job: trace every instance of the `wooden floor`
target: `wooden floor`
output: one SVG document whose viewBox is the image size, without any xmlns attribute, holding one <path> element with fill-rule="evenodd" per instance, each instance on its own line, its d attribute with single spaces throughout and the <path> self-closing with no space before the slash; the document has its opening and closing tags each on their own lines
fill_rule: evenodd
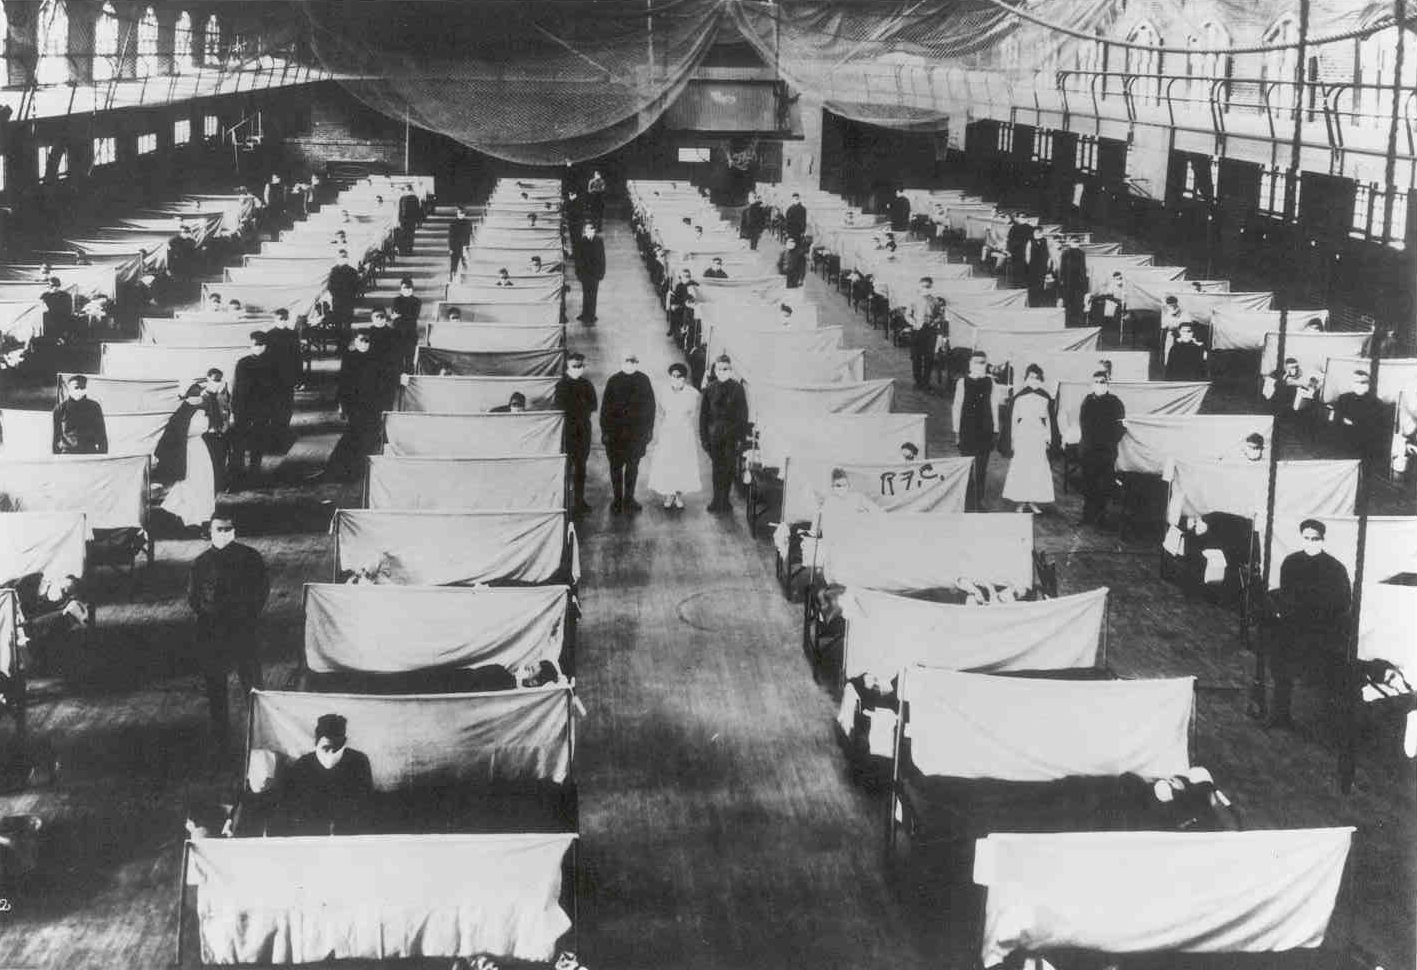
<svg viewBox="0 0 1417 970">
<path fill-rule="evenodd" d="M 947 967 L 937 948 L 940 918 L 920 913 L 886 877 L 880 850 L 884 803 L 853 784 L 833 732 L 834 701 L 813 679 L 798 647 L 799 612 L 778 593 L 767 539 L 750 540 L 741 517 L 706 514 L 706 496 L 689 496 L 685 512 L 665 513 L 641 489 L 642 514 L 611 517 L 603 452 L 592 454 L 588 500 L 596 509 L 581 526 L 584 618 L 580 631 L 580 692 L 589 710 L 577 746 L 582 820 L 579 952 L 597 970 L 630 968 Z M 58 782 L 0 799 L 0 813 L 37 812 L 49 822 L 45 875 L 0 914 L 0 967 L 156 967 L 172 959 L 183 802 L 232 791 L 238 767 L 213 762 L 200 683 L 184 657 L 190 630 L 182 596 L 187 566 L 204 544 L 188 539 L 160 541 L 156 566 L 102 585 L 99 636 L 87 656 L 64 658 L 31 711 L 36 735 L 56 750 L 63 766 Z M 1365 752 L 1352 795 L 1336 792 L 1334 746 L 1305 690 L 1297 700 L 1302 732 L 1266 734 L 1242 715 L 1248 666 L 1232 612 L 1187 598 L 1158 578 L 1154 545 L 1074 526 L 1080 506 L 1074 495 L 1037 521 L 1038 545 L 1057 556 L 1064 592 L 1111 586 L 1111 662 L 1125 677 L 1193 673 L 1200 679 L 1198 763 L 1208 765 L 1254 826 L 1354 824 L 1359 828 L 1350 884 L 1332 936 L 1358 944 L 1389 968 L 1414 965 L 1412 777 L 1385 733 L 1383 750 Z M 273 569 L 275 585 L 265 629 L 267 682 L 279 682 L 292 667 L 300 645 L 300 585 L 329 575 L 331 511 L 358 499 L 354 486 L 300 486 L 334 443 L 331 373 L 326 366 L 299 401 L 302 439 L 266 478 L 267 489 L 233 496 L 240 518 Z M 590 356 L 590 374 L 599 386 L 631 347 L 656 379 L 676 357 L 624 220 L 610 220 L 598 327 L 570 324 L 570 344 Z M 930 454 L 950 453 L 945 399 L 912 390 L 904 352 L 890 348 L 815 277 L 808 292 L 830 323 L 846 323 L 849 344 L 867 347 L 867 374 L 898 377 L 897 409 L 930 411 Z M 39 402 L 36 390 L 11 386 L 0 403 Z M 1384 511 L 1410 507 L 1404 494 L 1383 492 Z M 1005 468 L 995 459 L 987 494 L 997 497 Z M 1238 410 L 1243 394 L 1218 395 L 1215 406 Z"/>
</svg>

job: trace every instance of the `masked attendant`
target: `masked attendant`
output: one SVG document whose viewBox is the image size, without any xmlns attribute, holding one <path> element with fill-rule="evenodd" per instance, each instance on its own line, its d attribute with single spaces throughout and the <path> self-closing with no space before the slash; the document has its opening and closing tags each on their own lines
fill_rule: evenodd
<svg viewBox="0 0 1417 970">
<path fill-rule="evenodd" d="M 581 236 L 575 247 L 575 270 L 582 288 L 582 313 L 576 318 L 581 322 L 592 325 L 597 322 L 597 305 L 598 289 L 606 270 L 606 260 L 604 242 L 598 235 L 595 222 L 587 221 L 583 227 Z"/>
<path fill-rule="evenodd" d="M 219 512 L 211 518 L 211 546 L 195 559 L 189 579 L 188 602 L 196 617 L 196 638 L 193 649 L 204 680 L 213 729 L 218 743 L 224 750 L 228 740 L 227 676 L 235 667 L 244 692 L 261 686 L 261 672 L 257 640 L 257 623 L 269 595 L 270 583 L 264 560 L 255 549 L 237 542 L 235 524 L 230 515 Z"/>
<path fill-rule="evenodd" d="M 713 378 L 704 389 L 700 413 L 700 441 L 711 460 L 712 471 L 713 498 L 707 509 L 712 512 L 732 512 L 731 489 L 739 449 L 748 430 L 748 409 L 744 389 L 736 378 L 731 359 L 726 355 L 720 355 L 714 362 Z"/>
<path fill-rule="evenodd" d="M 463 208 L 459 207 L 455 218 L 449 222 L 447 240 L 449 255 L 449 280 L 451 283 L 459 268 L 466 265 L 466 250 L 472 238 L 472 224 Z"/>
<path fill-rule="evenodd" d="M 994 447 L 995 425 L 994 382 L 987 372 L 987 356 L 981 352 L 976 352 L 970 357 L 968 374 L 960 380 L 955 392 L 954 405 L 954 417 L 960 454 L 974 458 L 972 473 L 973 491 L 972 511 L 984 510 L 984 494 L 989 456 Z"/>
<path fill-rule="evenodd" d="M 1081 524 L 1104 524 L 1105 509 L 1115 480 L 1115 467 L 1118 445 L 1124 430 L 1122 422 L 1126 415 L 1125 407 L 1119 398 L 1110 393 L 1110 378 L 1105 370 L 1093 373 L 1092 391 L 1082 401 L 1079 420 L 1080 438 L 1078 449 L 1081 468 L 1084 507 Z"/>
<path fill-rule="evenodd" d="M 740 218 L 740 237 L 748 240 L 750 249 L 756 250 L 761 236 L 767 224 L 767 215 L 765 207 L 756 192 L 749 194 L 749 201 Z"/>
<path fill-rule="evenodd" d="M 889 213 L 892 230 L 896 232 L 907 232 L 910 227 L 911 204 L 904 188 L 898 188 L 889 206 Z"/>
<path fill-rule="evenodd" d="M 1391 436 L 1392 419 L 1390 411 L 1372 391 L 1370 375 L 1365 371 L 1355 371 L 1351 390 L 1340 394 L 1333 404 L 1332 417 L 1337 449 L 1347 457 L 1359 459 L 1371 471 L 1381 468 L 1388 458 Z"/>
<path fill-rule="evenodd" d="M 411 277 L 403 277 L 400 281 L 400 294 L 392 299 L 390 308 L 395 336 L 394 342 L 401 369 L 410 370 L 418 339 L 418 327 L 422 309 L 422 300 L 414 294 L 413 281 Z"/>
<path fill-rule="evenodd" d="M 1058 259 L 1058 287 L 1065 311 L 1065 322 L 1067 326 L 1081 326 L 1086 322 L 1084 309 L 1089 287 L 1089 275 L 1085 254 L 1081 247 L 1081 237 L 1070 236 L 1066 247 Z"/>
<path fill-rule="evenodd" d="M 1345 566 L 1324 550 L 1327 526 L 1315 519 L 1306 519 L 1300 525 L 1301 550 L 1286 557 L 1281 565 L 1279 590 L 1272 603 L 1278 624 L 1269 641 L 1269 658 L 1274 684 L 1274 701 L 1269 722 L 1271 726 L 1290 727 L 1293 683 L 1298 670 L 1305 666 L 1315 666 L 1334 671 L 1340 667 L 1347 618 L 1351 605 L 1352 588 Z M 1341 675 L 1328 685 L 1331 698 L 1341 685 Z"/>
<path fill-rule="evenodd" d="M 250 353 L 237 362 L 233 383 L 232 396 L 235 471 L 240 471 L 243 456 L 247 461 L 249 473 L 259 473 L 264 454 L 279 449 L 283 432 L 281 425 L 284 393 L 273 359 L 269 356 L 265 332 L 255 331 L 250 334 Z"/>
<path fill-rule="evenodd" d="M 403 193 L 398 199 L 399 251 L 402 255 L 412 255 L 417 227 L 423 215 L 421 201 L 413 191 L 412 185 L 405 185 Z"/>
<path fill-rule="evenodd" d="M 72 375 L 66 383 L 66 399 L 53 409 L 52 453 L 58 455 L 107 454 L 108 449 L 105 419 L 100 403 L 87 398 L 87 379 L 82 375 Z"/>
<path fill-rule="evenodd" d="M 637 354 L 625 354 L 621 370 L 609 378 L 601 398 L 600 425 L 610 469 L 613 496 L 612 513 L 639 511 L 642 507 L 634 498 L 640 462 L 652 437 L 656 412 L 656 402 L 652 385 L 648 376 L 639 371 Z"/>
<path fill-rule="evenodd" d="M 777 272 L 783 277 L 787 288 L 800 288 L 805 278 L 807 265 L 805 256 L 802 251 L 797 237 L 789 235 L 779 256 L 777 263 Z"/>
<path fill-rule="evenodd" d="M 1005 500 L 1018 503 L 1020 511 L 1038 511 L 1039 504 L 1052 504 L 1055 498 L 1051 467 L 1048 457 L 1049 450 L 1057 447 L 1060 439 L 1054 416 L 1054 401 L 1044 388 L 1044 373 L 1039 366 L 1030 363 L 1025 372 L 1024 386 L 1010 398 L 1005 414 L 999 444 L 999 452 L 1010 460 L 1002 495 Z"/>
<path fill-rule="evenodd" d="M 274 313 L 274 325 L 266 332 L 267 354 L 271 359 L 281 389 L 279 423 L 283 449 L 288 447 L 292 440 L 290 429 L 293 413 L 295 393 L 302 376 L 304 363 L 299 334 L 291 323 L 289 310 L 279 307 Z"/>
<path fill-rule="evenodd" d="M 347 421 L 347 429 L 332 451 L 326 471 L 329 476 L 338 480 L 348 480 L 362 473 L 364 458 L 378 450 L 380 435 L 380 423 L 386 389 L 386 369 L 383 362 L 373 353 L 369 333 L 359 333 L 354 337 L 349 350 L 341 362 L 337 392 L 340 415 Z"/>
<path fill-rule="evenodd" d="M 787 238 L 795 241 L 800 245 L 802 238 L 806 234 L 807 218 L 807 211 L 802 203 L 800 193 L 792 193 L 790 204 L 784 212 L 783 221 L 783 227 Z"/>
<path fill-rule="evenodd" d="M 668 368 L 668 384 L 656 394 L 658 418 L 655 445 L 649 478 L 649 488 L 665 497 L 662 504 L 666 510 L 685 508 L 681 496 L 700 492 L 702 486 L 699 470 L 699 457 L 696 445 L 700 404 L 699 392 L 687 384 L 688 369 L 683 363 L 675 363 Z"/>
<path fill-rule="evenodd" d="M 286 772 L 279 811 L 287 830 L 293 835 L 359 834 L 367 823 L 373 790 L 372 771 L 368 756 L 348 746 L 346 719 L 338 714 L 325 714 L 316 721 L 314 749 L 294 761 Z"/>
<path fill-rule="evenodd" d="M 1194 324 L 1188 322 L 1179 324 L 1176 337 L 1167 355 L 1164 372 L 1167 381 L 1199 381 L 1205 379 L 1207 354 L 1205 348 L 1196 340 Z"/>
<path fill-rule="evenodd" d="M 931 378 L 940 338 L 948 334 L 945 313 L 946 301 L 933 293 L 933 277 L 920 277 L 918 293 L 907 310 L 908 322 L 912 329 L 910 346 L 912 370 L 915 387 L 922 390 L 930 390 Z"/>
<path fill-rule="evenodd" d="M 592 443 L 592 430 L 591 417 L 597 410 L 598 402 L 595 387 L 585 376 L 585 355 L 573 352 L 567 359 L 567 374 L 558 381 L 554 393 L 555 406 L 565 414 L 565 450 L 571 462 L 573 514 L 581 516 L 592 509 L 584 500 L 586 464 Z"/>
</svg>

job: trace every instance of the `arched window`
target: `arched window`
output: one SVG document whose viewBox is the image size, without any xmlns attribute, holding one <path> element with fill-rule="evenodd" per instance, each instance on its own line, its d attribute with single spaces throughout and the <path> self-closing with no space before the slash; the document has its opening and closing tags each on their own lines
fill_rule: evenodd
<svg viewBox="0 0 1417 970">
<path fill-rule="evenodd" d="M 180 74 L 195 73 L 200 66 L 194 54 L 193 24 L 190 13 L 184 10 L 180 12 L 175 24 L 173 71 Z"/>
<path fill-rule="evenodd" d="M 71 78 L 68 60 L 68 45 L 69 25 L 67 7 L 64 0 L 45 0 L 38 11 L 36 23 L 39 54 L 36 66 L 36 81 L 41 84 L 66 84 Z"/>
<path fill-rule="evenodd" d="M 1262 37 L 1264 45 L 1285 45 L 1280 49 L 1265 51 L 1261 74 L 1262 80 L 1268 85 L 1278 82 L 1277 86 L 1269 86 L 1269 104 L 1276 109 L 1288 109 L 1294 107 L 1296 90 L 1294 84 L 1298 60 L 1297 42 L 1298 38 L 1297 23 L 1293 17 L 1285 17 L 1272 26 Z"/>
<path fill-rule="evenodd" d="M 145 10 L 138 26 L 138 71 L 140 76 L 149 76 L 161 73 L 162 68 L 159 50 L 160 27 L 154 7 L 149 6 Z"/>
<path fill-rule="evenodd" d="M 1187 71 L 1190 108 L 1196 111 L 1208 111 L 1209 103 L 1213 90 L 1212 82 L 1230 76 L 1228 55 L 1214 52 L 1230 46 L 1232 40 L 1224 27 L 1212 21 L 1203 24 L 1199 32 L 1188 36 L 1187 47 L 1196 53 L 1187 54 Z M 1228 103 L 1229 91 L 1227 85 L 1213 91 L 1224 109 Z"/>
<path fill-rule="evenodd" d="M 204 65 L 217 67 L 221 66 L 221 31 L 220 24 L 216 15 L 212 14 L 208 19 L 205 26 L 203 39 Z"/>
<path fill-rule="evenodd" d="M 1140 79 L 1132 84 L 1132 90 L 1138 104 L 1158 104 L 1160 100 L 1161 86 L 1159 75 L 1161 60 L 1159 51 L 1126 48 L 1125 74 Z M 1141 22 L 1133 28 L 1127 38 L 1127 43 L 1146 48 L 1155 48 L 1161 45 L 1160 35 L 1153 26 L 1146 22 Z"/>
<path fill-rule="evenodd" d="M 96 81 L 110 80 L 118 75 L 119 37 L 119 24 L 116 10 L 111 3 L 105 3 L 95 23 L 93 37 L 92 77 Z"/>
</svg>

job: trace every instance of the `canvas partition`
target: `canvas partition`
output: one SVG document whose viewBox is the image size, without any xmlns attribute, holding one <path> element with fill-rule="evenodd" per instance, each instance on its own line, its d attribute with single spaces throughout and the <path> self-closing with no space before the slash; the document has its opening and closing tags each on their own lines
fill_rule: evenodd
<svg viewBox="0 0 1417 970">
<path fill-rule="evenodd" d="M 789 385 L 758 381 L 746 387 L 751 415 L 771 415 L 785 413 L 846 413 L 855 414 L 888 412 L 892 409 L 894 397 L 894 381 L 890 377 L 850 384 Z"/>
<path fill-rule="evenodd" d="M 142 318 L 139 323 L 138 339 L 140 343 L 174 347 L 203 347 L 216 345 L 235 346 L 249 340 L 249 334 L 255 331 L 269 329 L 272 325 L 269 321 L 258 319 L 238 322 L 210 323 L 182 318 Z"/>
<path fill-rule="evenodd" d="M 558 377 L 508 377 L 404 375 L 397 403 L 398 410 L 406 412 L 454 413 L 484 413 L 508 403 L 512 393 L 520 393 L 526 398 L 528 410 L 538 410 L 552 408 Z"/>
<path fill-rule="evenodd" d="M 465 351 L 420 345 L 415 356 L 415 370 L 421 373 L 463 375 L 518 377 L 535 377 L 560 376 L 564 369 L 564 350 L 559 347 L 551 349 L 496 351 Z"/>
<path fill-rule="evenodd" d="M 1274 295 L 1271 291 L 1238 293 L 1234 292 L 1215 293 L 1187 291 L 1173 291 L 1182 310 L 1199 323 L 1210 326 L 1214 312 L 1221 310 L 1229 310 L 1240 314 L 1268 310 L 1273 303 Z"/>
<path fill-rule="evenodd" d="M 505 304 L 441 301 L 435 305 L 434 320 L 447 320 L 449 309 L 458 308 L 463 323 L 473 322 L 525 326 L 551 326 L 560 324 L 561 310 L 559 303 L 509 303 Z"/>
<path fill-rule="evenodd" d="M 1284 357 L 1295 357 L 1305 378 L 1316 376 L 1322 379 L 1331 358 L 1352 358 L 1367 363 L 1360 355 L 1371 334 L 1342 332 L 1326 333 L 1296 331 L 1292 326 L 1286 335 Z M 1273 330 L 1264 335 L 1259 371 L 1261 376 L 1267 376 L 1280 369 L 1281 363 L 1278 352 L 1279 333 Z M 1291 313 L 1291 326 L 1294 319 Z"/>
<path fill-rule="evenodd" d="M 1149 266 L 1124 269 L 1124 292 L 1127 305 L 1131 309 L 1160 310 L 1164 302 L 1164 296 L 1175 289 L 1175 282 L 1185 279 L 1186 267 L 1149 265 Z"/>
<path fill-rule="evenodd" d="M 993 605 L 986 608 L 930 603 L 867 589 L 848 589 L 841 599 L 847 628 L 843 665 L 847 679 L 869 672 L 886 684 L 906 668 L 916 665 L 981 672 L 1083 668 L 1099 665 L 1108 591 L 1105 587 L 1085 593 L 1046 600 Z"/>
<path fill-rule="evenodd" d="M 764 360 L 751 355 L 735 355 L 728 351 L 738 375 L 749 389 L 754 380 L 776 383 L 799 381 L 807 384 L 852 383 L 858 384 L 864 381 L 864 349 L 851 350 L 828 350 L 795 358 L 775 355 Z"/>
<path fill-rule="evenodd" d="M 1032 354 L 1075 352 L 1096 353 L 1101 330 L 1097 328 L 1070 328 L 1053 331 L 1028 331 L 978 330 L 975 334 L 973 350 L 986 353 L 991 364 L 995 366 L 1005 363 L 1013 364 L 1015 369 Z"/>
<path fill-rule="evenodd" d="M 767 276 L 730 278 L 725 280 L 715 279 L 698 279 L 700 298 L 704 303 L 751 303 L 770 304 L 776 302 L 783 302 L 787 295 L 785 284 L 781 276 Z"/>
<path fill-rule="evenodd" d="M 361 569 L 378 568 L 384 581 L 404 585 L 445 586 L 504 582 L 530 584 L 549 583 L 561 577 L 569 544 L 572 583 L 580 577 L 574 529 L 568 528 L 562 509 L 518 511 L 338 510 L 332 525 L 336 548 L 336 572 L 342 574 Z"/>
<path fill-rule="evenodd" d="M 1229 306 L 1215 308 L 1211 318 L 1211 350 L 1255 350 L 1264 347 L 1266 333 L 1279 331 L 1282 315 L 1281 311 L 1264 309 L 1248 311 Z M 1290 310 L 1288 314 L 1288 335 L 1290 339 L 1298 333 L 1313 333 L 1302 329 L 1311 319 L 1319 319 L 1327 329 L 1330 314 L 1327 309 L 1314 310 Z"/>
<path fill-rule="evenodd" d="M 1103 362 L 1110 364 L 1111 379 L 1118 382 L 1135 383 L 1148 381 L 1152 354 L 1146 351 L 1105 350 L 1092 352 L 1076 351 L 1042 352 L 1028 351 L 1012 358 L 1015 381 L 1021 381 L 1024 369 L 1031 364 L 1039 366 L 1045 374 L 1045 386 L 1051 390 L 1056 402 L 1062 382 L 1076 382 L 1090 385 L 1094 372 L 1108 369 Z"/>
<path fill-rule="evenodd" d="M 1201 462 L 1178 460 L 1173 462 L 1168 519 L 1174 524 L 1182 514 L 1195 517 L 1215 512 L 1223 512 L 1257 520 L 1256 532 L 1262 532 L 1268 497 L 1268 461 L 1233 460 Z M 1360 464 L 1357 460 L 1302 460 L 1277 462 L 1274 509 L 1281 515 L 1351 515 L 1355 510 Z"/>
<path fill-rule="evenodd" d="M 912 761 L 924 775 L 1016 781 L 1048 782 L 1074 776 L 1109 777 L 1131 772 L 1148 779 L 1170 777 L 1190 768 L 1189 739 L 1194 699 L 1194 677 L 1160 679 L 1084 681 L 999 677 L 928 667 L 911 667 L 901 675 L 900 696 L 908 703 Z M 987 612 L 997 607 L 978 607 L 976 612 Z"/>
<path fill-rule="evenodd" d="M 561 412 L 534 412 L 514 414 L 447 414 L 388 412 L 384 414 L 385 454 L 392 455 L 437 457 L 468 457 L 541 456 L 561 454 L 565 420 Z"/>
<path fill-rule="evenodd" d="M 560 903 L 565 855 L 577 837 L 572 834 L 510 834 L 204 839 L 188 843 L 187 883 L 196 886 L 201 963 L 208 964 L 310 964 L 336 959 L 390 960 L 403 958 L 472 956 L 482 954 L 548 964 L 554 956 L 557 941 L 572 925 Z"/>
<path fill-rule="evenodd" d="M 781 327 L 759 330 L 740 329 L 731 326 L 713 325 L 704 339 L 707 345 L 706 361 L 712 362 L 725 352 L 733 359 L 736 368 L 745 373 L 749 367 L 759 373 L 776 371 L 783 367 L 790 368 L 792 363 L 801 358 L 840 348 L 843 341 L 844 327 L 836 326 L 814 329 L 786 329 Z"/>
<path fill-rule="evenodd" d="M 830 454 L 840 459 L 859 462 L 888 462 L 900 458 L 900 444 L 910 441 L 923 451 L 926 443 L 926 415 L 901 413 L 839 414 L 818 415 L 797 412 L 765 415 L 758 428 L 758 456 L 764 466 L 782 468 L 791 455 L 808 457 Z"/>
<path fill-rule="evenodd" d="M 18 646 L 20 620 L 18 594 L 14 589 L 0 588 L 0 674 L 13 680 L 21 673 Z"/>
<path fill-rule="evenodd" d="M 996 966 L 1016 950 L 1035 953 L 1072 948 L 1110 953 L 1203 952 L 1272 952 L 1320 946 L 1324 939 L 1342 881 L 1354 829 L 1345 828 L 1232 832 L 1129 832 L 991 835 L 976 842 L 974 879 L 987 888 L 981 958 L 983 967 Z"/>
<path fill-rule="evenodd" d="M 428 327 L 426 343 L 431 347 L 461 353 L 491 353 L 546 352 L 562 349 L 564 343 L 565 329 L 560 325 L 532 326 L 479 323 L 459 323 L 440 321 Z"/>
<path fill-rule="evenodd" d="M 506 265 L 485 261 L 471 261 L 464 267 L 455 281 L 456 284 L 491 285 L 499 278 L 501 269 L 506 268 L 512 281 L 524 281 L 529 285 L 547 284 L 564 287 L 564 267 L 560 258 L 549 261 L 543 259 L 542 268 L 538 271 L 532 271 L 529 256 L 526 260 L 510 265 Z"/>
<path fill-rule="evenodd" d="M 7 458 L 40 458 L 53 456 L 53 411 L 5 409 L 0 412 L 0 454 Z M 138 413 L 104 413 L 104 421 L 108 442 L 108 455 L 151 455 L 171 416 L 171 411 Z"/>
<path fill-rule="evenodd" d="M 952 457 L 911 462 L 897 460 L 888 462 L 846 463 L 827 459 L 837 451 L 790 455 L 785 476 L 782 520 L 789 522 L 811 519 L 816 515 L 821 501 L 830 492 L 832 471 L 837 468 L 845 472 L 852 491 L 865 497 L 885 512 L 961 513 L 965 511 L 965 499 L 974 459 L 967 457 Z"/>
<path fill-rule="evenodd" d="M 44 458 L 0 460 L 0 512 L 85 512 L 89 529 L 141 528 L 146 525 L 150 457 L 146 455 L 118 456 L 110 455 L 88 456 L 67 455 Z"/>
<path fill-rule="evenodd" d="M 794 314 L 784 322 L 781 317 L 778 303 L 760 303 L 719 301 L 712 303 L 696 303 L 694 311 L 706 331 L 723 333 L 772 331 L 783 332 L 813 331 L 819 328 L 819 317 L 816 305 L 807 303 L 793 303 Z"/>
<path fill-rule="evenodd" d="M 1148 255 L 1096 254 L 1088 252 L 1086 260 L 1091 292 L 1099 292 L 1110 281 L 1112 272 L 1122 272 L 1124 277 L 1129 273 L 1140 267 L 1149 267 L 1152 263 L 1154 256 Z"/>
<path fill-rule="evenodd" d="M 161 410 L 165 408 L 176 409 L 179 393 L 186 387 L 175 380 L 155 379 L 150 380 L 111 378 L 85 373 L 88 397 L 98 402 L 106 411 L 123 412 L 137 412 Z M 66 386 L 71 373 L 58 373 L 57 378 L 57 402 L 67 398 Z"/>
<path fill-rule="evenodd" d="M 1390 358 L 1381 360 L 1377 372 L 1375 392 L 1379 400 L 1394 405 L 1403 391 L 1417 388 L 1417 358 Z M 1344 393 L 1352 390 L 1355 374 L 1360 371 L 1372 375 L 1371 363 L 1367 358 L 1356 356 L 1348 357 L 1336 356 L 1330 357 L 1322 388 L 1322 401 L 1331 403 Z"/>
<path fill-rule="evenodd" d="M 448 667 L 471 667 L 493 664 L 515 667 L 561 656 L 568 589 L 564 585 L 501 587 L 306 584 L 304 601 L 305 617 L 304 651 L 307 668 L 315 673 L 346 672 L 393 673 Z"/>
<path fill-rule="evenodd" d="M 219 346 L 185 347 L 152 346 L 133 343 L 116 343 L 106 342 L 101 344 L 100 375 L 109 378 L 154 380 L 161 379 L 195 380 L 213 367 L 221 369 L 228 380 L 233 378 L 237 361 L 250 353 L 249 344 Z"/>
<path fill-rule="evenodd" d="M 366 498 L 369 509 L 434 510 L 442 509 L 489 510 L 558 509 L 566 503 L 566 456 L 557 454 L 531 457 L 469 458 L 371 456 L 368 460 Z"/>
<path fill-rule="evenodd" d="M 250 284 L 269 286 L 303 286 L 313 290 L 324 290 L 328 277 L 328 266 L 313 267 L 296 262 L 280 265 L 251 268 L 239 266 L 229 266 L 224 269 L 224 281 L 218 285 L 225 287 L 235 284 L 245 285 Z"/>
<path fill-rule="evenodd" d="M 1198 412 L 1211 385 L 1207 382 L 1160 382 L 1144 381 L 1135 383 L 1115 380 L 1110 385 L 1110 392 L 1122 402 L 1128 416 L 1142 416 L 1151 414 L 1188 415 Z M 1057 423 L 1065 441 L 1075 444 L 1080 438 L 1080 415 L 1082 402 L 1092 390 L 1090 377 L 1084 381 L 1065 381 L 1060 383 L 1057 398 Z"/>
<path fill-rule="evenodd" d="M 35 338 L 44 334 L 44 305 L 36 301 L 32 303 L 18 303 L 0 304 L 0 332 L 22 343 L 28 343 Z"/>
<path fill-rule="evenodd" d="M 203 283 L 202 301 L 208 300 L 210 292 L 219 292 L 224 300 L 239 299 L 248 312 L 272 313 L 277 309 L 283 308 L 289 311 L 293 318 L 307 314 L 319 298 L 324 287 L 326 274 L 321 274 L 314 279 L 295 283 Z"/>
<path fill-rule="evenodd" d="M 1365 547 L 1364 584 L 1377 583 L 1403 572 L 1413 571 L 1414 557 L 1417 552 L 1417 516 L 1370 516 L 1367 520 L 1367 538 Z M 1276 514 L 1273 535 L 1273 562 L 1282 564 L 1286 556 L 1303 550 L 1298 525 L 1304 518 L 1314 518 L 1324 523 L 1326 528 L 1324 551 L 1338 560 L 1347 570 L 1350 582 L 1356 580 L 1358 518 L 1353 516 Z M 1280 581 L 1280 568 L 1267 570 L 1270 589 L 1277 589 Z M 1408 626 L 1410 632 L 1411 620 L 1409 616 Z"/>
<path fill-rule="evenodd" d="M 966 305 L 950 305 L 947 309 L 951 341 L 958 346 L 973 346 L 978 332 L 982 330 L 997 330 L 1018 332 L 1047 331 L 1057 332 L 1066 328 L 1065 311 L 1061 309 L 1045 308 L 995 308 Z"/>
<path fill-rule="evenodd" d="M 1412 635 L 1413 618 L 1417 616 L 1417 589 L 1410 586 L 1380 583 L 1364 583 L 1361 616 L 1359 622 L 1357 658 L 1361 660 L 1384 660 L 1398 668 L 1410 684 L 1417 675 L 1417 638 Z"/>
<path fill-rule="evenodd" d="M 1011 585 L 1021 591 L 1033 586 L 1033 524 L 1030 516 L 1013 514 L 959 514 L 899 512 L 854 520 L 830 539 L 830 551 L 823 570 L 829 583 L 897 592 L 954 586 L 961 576 L 975 582 Z"/>
<path fill-rule="evenodd" d="M 1173 462 L 1187 460 L 1195 461 L 1222 460 L 1241 453 L 1244 441 L 1251 434 L 1260 434 L 1265 440 L 1266 448 L 1271 447 L 1273 419 L 1270 415 L 1206 415 L 1131 416 L 1123 420 L 1124 431 L 1118 447 L 1116 471 L 1161 476 L 1169 481 Z"/>
<path fill-rule="evenodd" d="M 34 573 L 40 573 L 50 577 L 84 576 L 88 530 L 84 512 L 0 512 L 0 582 L 10 582 Z"/>
<path fill-rule="evenodd" d="M 522 306 L 553 306 L 559 311 L 564 285 L 561 281 L 547 282 L 536 281 L 504 287 L 467 282 L 453 283 L 448 286 L 445 299 L 450 302 Z"/>
</svg>

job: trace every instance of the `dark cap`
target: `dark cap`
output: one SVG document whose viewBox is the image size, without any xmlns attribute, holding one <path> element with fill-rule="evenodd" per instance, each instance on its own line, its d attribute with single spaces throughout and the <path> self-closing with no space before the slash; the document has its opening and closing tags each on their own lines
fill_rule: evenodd
<svg viewBox="0 0 1417 970">
<path fill-rule="evenodd" d="M 315 736 L 317 740 L 322 737 L 327 738 L 334 742 L 342 743 L 347 740 L 347 722 L 345 717 L 331 713 L 319 716 L 315 728 Z"/>
</svg>

